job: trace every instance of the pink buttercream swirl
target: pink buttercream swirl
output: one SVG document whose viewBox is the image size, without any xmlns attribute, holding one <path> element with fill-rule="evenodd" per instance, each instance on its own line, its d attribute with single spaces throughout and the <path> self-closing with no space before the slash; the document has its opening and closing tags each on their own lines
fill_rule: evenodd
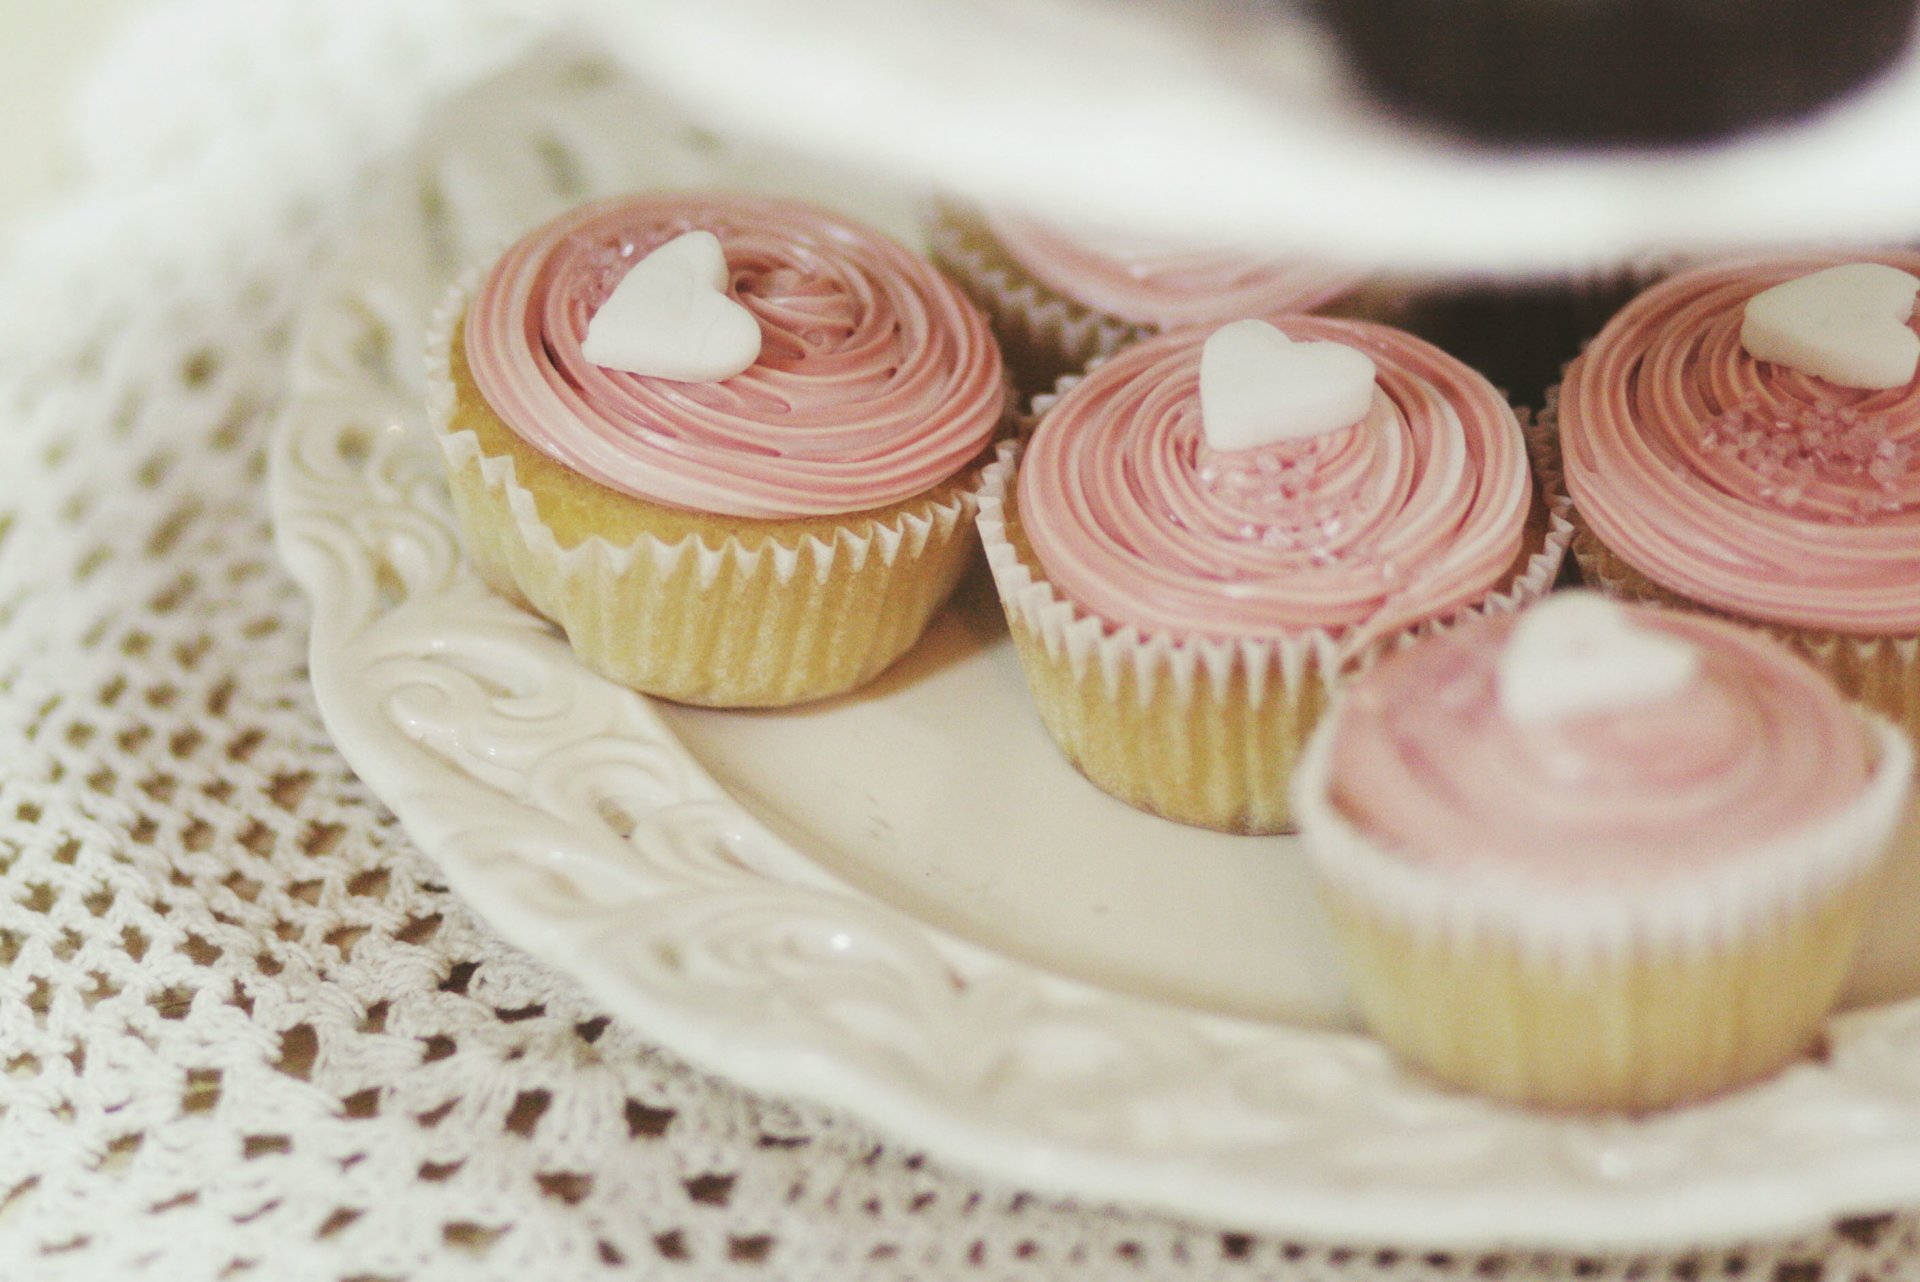
<svg viewBox="0 0 1920 1282">
<path fill-rule="evenodd" d="M 1693 646 L 1701 661 L 1690 683 L 1672 696 L 1528 724 L 1502 714 L 1495 678 L 1513 617 L 1487 618 L 1405 648 L 1351 685 L 1339 715 L 1330 766 L 1333 803 L 1361 829 L 1411 860 L 1443 868 L 1517 873 L 1554 885 L 1606 885 L 1683 872 L 1767 843 L 1836 815 L 1862 795 L 1872 769 L 1873 746 L 1864 724 L 1807 664 L 1765 637 L 1716 619 L 1640 608 L 1630 612 L 1634 625 L 1674 635 Z"/>
<path fill-rule="evenodd" d="M 1353 291 L 1365 279 L 1360 272 L 1304 261 L 1283 261 L 1244 251 L 1175 245 L 1164 241 L 1085 230 L 1068 231 L 1046 222 L 1001 211 L 990 211 L 984 218 L 1003 249 L 1034 278 L 1066 298 L 1131 323 L 1166 328 L 1286 312 L 1309 312 Z"/>
<path fill-rule="evenodd" d="M 1674 277 L 1629 303 L 1570 368 L 1558 404 L 1569 491 L 1585 520 L 1606 546 L 1652 579 L 1694 600 L 1751 618 L 1857 634 L 1920 632 L 1920 379 L 1884 392 L 1852 389 L 1749 356 L 1738 342 L 1745 304 L 1763 289 L 1857 257 L 1813 255 L 1708 267 Z M 1867 258 L 1920 275 L 1920 254 L 1888 252 Z"/>
<path fill-rule="evenodd" d="M 1375 398 L 1361 423 L 1320 437 L 1224 455 L 1203 442 L 1198 384 L 1205 329 L 1174 332 L 1128 349 L 1069 391 L 1040 422 L 1019 467 L 1020 518 L 1044 573 L 1062 593 L 1112 626 L 1222 639 L 1269 638 L 1316 629 L 1374 634 L 1451 613 L 1494 590 L 1519 556 L 1532 490 L 1520 429 L 1511 407 L 1481 376 L 1427 343 L 1397 330 L 1362 322 L 1285 315 L 1271 321 L 1295 341 L 1334 341 L 1365 351 L 1377 367 Z"/>
<path fill-rule="evenodd" d="M 934 268 L 880 233 L 839 215 L 794 202 L 732 194 L 679 192 L 621 198 L 579 208 L 516 242 L 485 277 L 467 311 L 464 342 L 476 385 L 492 409 L 529 444 L 576 471 L 625 494 L 684 508 L 754 519 L 838 515 L 884 506 L 920 494 L 959 472 L 989 445 L 1007 409 L 999 352 L 979 312 Z M 724 382 L 686 384 L 594 366 L 579 351 L 589 320 L 634 262 L 679 235 L 700 228 L 719 237 L 731 272 L 730 292 L 761 324 L 763 350 L 753 367 Z"/>
</svg>

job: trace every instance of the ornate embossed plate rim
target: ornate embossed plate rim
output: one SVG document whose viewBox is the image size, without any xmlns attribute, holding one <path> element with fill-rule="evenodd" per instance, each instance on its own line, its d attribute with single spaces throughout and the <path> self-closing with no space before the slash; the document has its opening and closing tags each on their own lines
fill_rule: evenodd
<svg viewBox="0 0 1920 1282">
<path fill-rule="evenodd" d="M 962 942 L 844 885 L 758 823 L 710 780 L 643 699 L 588 675 L 547 628 L 488 593 L 462 563 L 422 411 L 417 338 L 440 281 L 513 230 L 591 192 L 647 181 L 689 183 L 731 175 L 781 186 L 778 164 L 689 128 L 594 66 L 556 55 L 523 66 L 453 110 L 312 304 L 296 348 L 291 396 L 271 442 L 270 498 L 279 553 L 312 601 L 311 671 L 322 718 L 343 755 L 473 906 L 504 935 L 578 979 L 614 1011 L 696 1062 L 758 1090 L 818 1099 L 978 1172 L 1050 1193 L 1168 1210 L 1214 1223 L 1316 1238 L 1451 1247 L 1658 1248 L 1781 1236 L 1842 1215 L 1920 1201 L 1920 1003 L 1883 1007 L 1836 1020 L 1829 1056 L 1715 1104 L 1646 1119 L 1552 1119 L 1437 1091 L 1404 1074 L 1366 1038 L 1238 1021 L 1106 992 Z"/>
</svg>

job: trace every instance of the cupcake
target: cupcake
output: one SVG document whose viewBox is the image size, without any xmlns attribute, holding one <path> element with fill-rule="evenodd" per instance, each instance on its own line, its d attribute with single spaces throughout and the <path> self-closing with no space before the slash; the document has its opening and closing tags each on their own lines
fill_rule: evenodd
<svg viewBox="0 0 1920 1282">
<path fill-rule="evenodd" d="M 913 253 L 852 219 L 794 202 L 732 194 L 683 192 L 624 197 L 580 208 L 526 235 L 482 276 L 457 288 L 437 319 L 429 347 L 431 413 L 448 464 L 455 510 L 468 556 L 488 583 L 559 625 L 584 663 L 625 686 L 671 699 L 720 706 L 777 706 L 843 692 L 873 677 L 915 642 L 971 553 L 967 527 L 982 469 L 1009 416 L 1003 365 L 983 317 L 948 280 Z"/>
<path fill-rule="evenodd" d="M 1067 229 L 1047 221 L 1002 210 L 979 211 L 948 201 L 936 202 L 929 215 L 930 252 L 988 313 L 1020 388 L 1031 393 L 1050 388 L 1061 375 L 1075 372 L 1128 344 L 1163 331 L 1194 325 L 1213 326 L 1236 319 L 1328 309 L 1372 315 L 1381 303 L 1358 270 L 1230 248 L 1184 245 L 1157 238 L 1090 228 Z"/>
<path fill-rule="evenodd" d="M 1393 113 L 1485 142 L 1536 145 L 1663 145 L 1723 138 L 1758 126 L 1785 122 L 1831 103 L 1893 65 L 1908 44 L 1915 12 L 1911 0 L 1853 0 L 1842 13 L 1812 0 L 1614 0 L 1608 3 L 1544 4 L 1536 0 L 1312 0 L 1312 9 L 1334 34 L 1360 87 Z"/>
<path fill-rule="evenodd" d="M 1554 408 L 1566 481 L 1577 511 L 1576 557 L 1589 583 L 1614 595 L 1713 612 L 1762 625 L 1825 669 L 1843 690 L 1920 734 L 1920 454 L 1920 338 L 1912 316 L 1920 254 L 1902 251 L 1853 258 L 1811 255 L 1716 264 L 1671 277 L 1630 302 L 1570 367 Z"/>
<path fill-rule="evenodd" d="M 1391 1048 L 1438 1079 L 1525 1104 L 1584 1110 L 1649 1110 L 1707 1096 L 1762 1078 L 1809 1049 L 1838 992 L 1911 780 L 1912 749 L 1893 726 L 1846 704 L 1814 668 L 1762 634 L 1719 619 L 1614 603 L 1589 592 L 1564 592 L 1516 616 L 1484 618 L 1406 647 L 1353 681 L 1312 742 L 1294 783 L 1300 821 L 1364 1021 Z"/>
<path fill-rule="evenodd" d="M 1070 760 L 1098 787 L 1133 805 L 1182 822 L 1234 832 L 1271 833 L 1289 827 L 1286 775 L 1336 680 L 1350 668 L 1412 634 L 1477 611 L 1505 612 L 1547 590 L 1571 528 L 1532 482 L 1515 413 L 1484 379 L 1421 339 L 1369 322 L 1295 316 L 1172 332 L 1122 351 L 1047 406 L 1021 455 L 1007 447 L 983 486 L 978 526 L 1038 714 Z"/>
</svg>

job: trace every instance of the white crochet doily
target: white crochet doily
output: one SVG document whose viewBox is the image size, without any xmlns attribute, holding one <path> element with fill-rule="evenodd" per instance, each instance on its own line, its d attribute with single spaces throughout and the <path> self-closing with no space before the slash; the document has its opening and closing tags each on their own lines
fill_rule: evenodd
<svg viewBox="0 0 1920 1282">
<path fill-rule="evenodd" d="M 1879 1280 L 1911 1276 L 1920 1257 L 1920 1216 L 1878 1213 L 1793 1241 L 1648 1254 L 1404 1253 L 1369 1244 L 1308 1244 L 1155 1214 L 1077 1205 L 959 1176 L 833 1111 L 754 1096 L 688 1068 L 548 966 L 498 939 L 332 748 L 305 670 L 310 610 L 271 552 L 264 494 L 268 433 L 285 402 L 290 324 L 337 261 L 431 105 L 524 54 L 539 24 L 478 0 L 185 0 L 140 23 L 94 83 L 74 150 L 80 191 L 15 239 L 0 276 L 0 662 L 0 1067 L 0 1278 L 407 1279 L 1236 1277 Z M 1852 1115 L 1808 1121 L 1822 1133 L 1874 1122 Z"/>
</svg>

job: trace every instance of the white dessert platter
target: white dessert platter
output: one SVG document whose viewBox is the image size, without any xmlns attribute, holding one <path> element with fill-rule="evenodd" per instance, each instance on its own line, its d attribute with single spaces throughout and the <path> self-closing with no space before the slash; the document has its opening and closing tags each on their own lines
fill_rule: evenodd
<svg viewBox="0 0 1920 1282">
<path fill-rule="evenodd" d="M 1793 125 L 1665 152 L 1510 152 L 1467 145 L 1383 119 L 1351 86 L 1329 41 L 1296 4 L 1275 0 L 734 0 L 574 0 L 596 37 L 651 80 L 732 130 L 818 148 L 920 180 L 1053 214 L 1199 238 L 1229 238 L 1392 268 L 1494 274 L 1576 272 L 1641 255 L 1796 241 L 1906 242 L 1920 233 L 1920 168 L 1908 163 L 1920 112 L 1920 56 L 1908 56 L 1857 93 Z"/>
<path fill-rule="evenodd" d="M 920 647 L 866 692 L 791 712 L 714 712 L 656 703 L 589 674 L 552 629 L 490 593 L 462 561 L 437 453 L 424 419 L 421 338 L 430 310 L 459 267 L 492 254 L 511 234 L 594 194 L 646 185 L 733 184 L 814 196 L 913 236 L 914 198 L 892 188 L 715 137 L 597 63 L 559 54 L 534 60 L 455 105 L 314 303 L 297 346 L 290 403 L 271 444 L 270 498 L 280 553 L 312 601 L 311 670 L 321 715 L 342 753 L 462 895 L 503 935 L 579 979 L 607 1008 L 693 1061 L 757 1090 L 822 1100 L 954 1165 L 1046 1193 L 1160 1209 L 1221 1225 L 1322 1239 L 1442 1247 L 1650 1248 L 1779 1236 L 1920 1198 L 1920 951 L 1912 948 L 1920 859 L 1903 868 L 1879 912 L 1824 1054 L 1744 1093 L 1648 1118 L 1567 1118 L 1516 1110 L 1426 1084 L 1353 1029 L 1334 953 L 1293 838 L 1233 838 L 1170 825 L 1105 798 L 1062 761 L 1032 712 L 990 586 L 976 574 Z"/>
</svg>

